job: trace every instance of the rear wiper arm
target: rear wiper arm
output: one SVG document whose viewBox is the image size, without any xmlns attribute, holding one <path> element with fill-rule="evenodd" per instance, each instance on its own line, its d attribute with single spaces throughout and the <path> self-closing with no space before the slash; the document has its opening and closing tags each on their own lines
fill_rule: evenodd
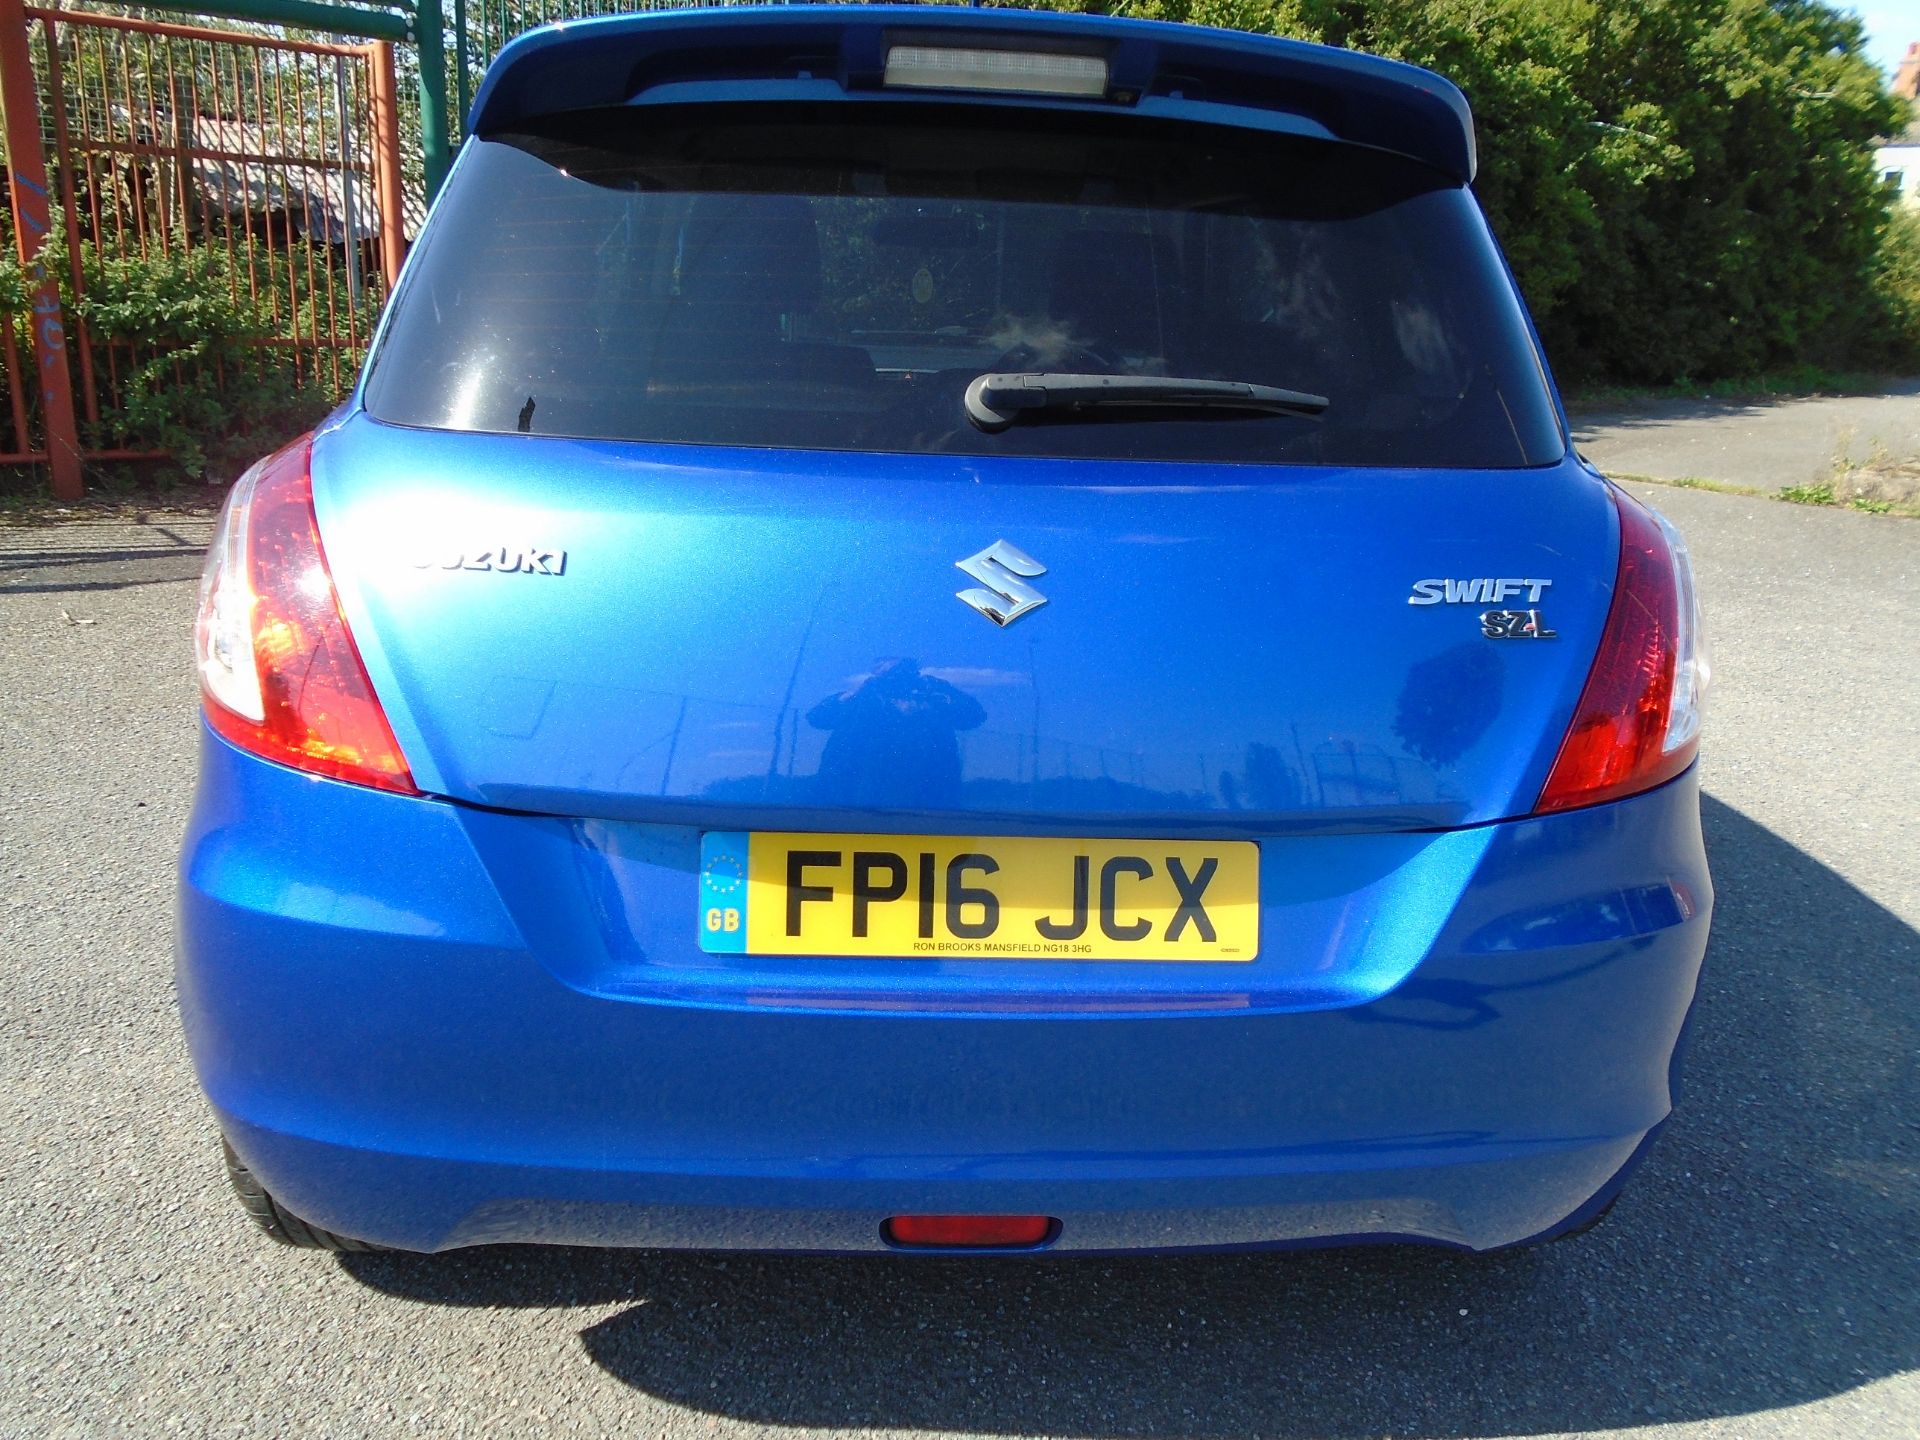
<svg viewBox="0 0 1920 1440">
<path fill-rule="evenodd" d="M 1030 372 L 991 372 L 976 377 L 965 390 L 965 411 L 975 427 L 990 432 L 1006 429 L 1024 414 L 1052 411 L 1109 408 L 1215 409 L 1316 416 L 1328 409 L 1327 397 L 1254 383 L 1191 378 L 1080 373 Z"/>
</svg>

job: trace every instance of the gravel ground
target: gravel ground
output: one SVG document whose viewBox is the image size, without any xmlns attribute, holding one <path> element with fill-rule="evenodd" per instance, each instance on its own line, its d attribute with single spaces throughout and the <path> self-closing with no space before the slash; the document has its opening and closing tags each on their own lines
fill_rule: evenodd
<svg viewBox="0 0 1920 1440">
<path fill-rule="evenodd" d="M 1538 1252 L 1479 1258 L 1391 1250 L 1165 1260 L 980 1263 L 724 1258 L 503 1248 L 431 1258 L 334 1256 L 277 1249 L 249 1234 L 223 1186 L 174 1015 L 168 946 L 172 854 L 184 819 L 195 735 L 185 644 L 205 520 L 0 531 L 0 1372 L 0 1435 L 630 1433 L 679 1440 L 786 1430 L 1122 1437 L 1553 1435 L 1662 1428 L 1663 1436 L 1910 1437 L 1920 1434 L 1920 852 L 1914 811 L 1920 796 L 1920 524 L 1695 491 L 1647 491 L 1688 533 L 1701 566 L 1719 677 L 1709 722 L 1706 817 L 1721 901 L 1682 1113 L 1605 1227 Z"/>
</svg>

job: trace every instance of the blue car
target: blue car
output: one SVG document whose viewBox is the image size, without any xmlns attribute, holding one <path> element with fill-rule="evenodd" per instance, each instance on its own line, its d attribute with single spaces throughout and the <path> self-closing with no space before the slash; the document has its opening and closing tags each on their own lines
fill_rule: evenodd
<svg viewBox="0 0 1920 1440">
<path fill-rule="evenodd" d="M 502 51 L 349 402 L 236 484 L 207 564 L 197 634 L 204 749 L 180 876 L 179 990 L 186 1032 L 244 1206 L 272 1237 L 298 1245 L 431 1251 L 494 1242 L 846 1252 L 1113 1252 L 1410 1241 L 1489 1251 L 1593 1224 L 1668 1118 L 1712 908 L 1694 768 L 1706 676 L 1687 551 L 1672 528 L 1577 457 L 1536 337 L 1474 196 L 1475 136 L 1461 93 L 1433 73 L 1356 53 L 1185 26 L 959 7 L 799 6 L 630 15 L 534 30 Z"/>
</svg>

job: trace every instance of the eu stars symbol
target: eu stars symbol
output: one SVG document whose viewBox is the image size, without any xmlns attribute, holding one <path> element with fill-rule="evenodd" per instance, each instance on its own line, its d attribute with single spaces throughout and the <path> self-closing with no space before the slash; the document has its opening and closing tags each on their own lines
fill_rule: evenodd
<svg viewBox="0 0 1920 1440">
<path fill-rule="evenodd" d="M 706 867 L 706 881 L 710 892 L 716 896 L 731 894 L 739 890 L 744 881 L 745 870 L 743 861 L 736 855 L 730 852 L 722 852 L 709 857 Z"/>
</svg>

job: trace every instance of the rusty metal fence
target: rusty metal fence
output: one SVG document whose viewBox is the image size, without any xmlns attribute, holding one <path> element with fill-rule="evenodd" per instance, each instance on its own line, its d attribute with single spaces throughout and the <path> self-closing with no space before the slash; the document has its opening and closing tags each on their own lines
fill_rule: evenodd
<svg viewBox="0 0 1920 1440">
<path fill-rule="evenodd" d="M 247 356 L 213 362 L 283 375 L 295 386 L 336 395 L 351 383 L 380 304 L 398 271 L 418 201 L 403 194 L 394 57 L 391 43 L 336 44 L 59 9 L 22 7 L 21 0 L 0 0 L 0 96 L 6 111 L 8 191 L 21 270 L 12 296 L 0 287 L 0 358 L 6 368 L 6 404 L 0 412 L 0 462 L 47 462 L 59 493 L 79 493 L 78 465 L 88 460 L 156 456 L 129 440 L 138 406 L 205 359 L 179 357 L 114 306 L 127 281 L 220 290 L 248 327 Z"/>
<path fill-rule="evenodd" d="M 47 463 L 57 497 L 79 496 L 89 460 L 159 458 L 141 411 L 169 379 L 203 379 L 207 366 L 130 327 L 110 299 L 131 266 L 178 261 L 186 273 L 221 287 L 258 322 L 253 354 L 236 368 L 283 371 L 297 384 L 337 393 L 349 384 L 403 252 L 446 168 L 474 84 L 497 49 L 521 29 L 555 19 L 749 0 L 372 0 L 346 5 L 320 0 L 148 0 L 151 8 L 275 25 L 272 34 L 0 2 L 0 98 L 7 148 L 0 186 L 0 249 L 18 255 L 17 268 L 0 256 L 0 464 Z M 392 42 L 411 46 L 425 195 L 403 185 Z M 285 26 L 371 41 L 351 44 L 286 38 Z M 443 4 L 454 32 L 443 35 Z"/>
</svg>

